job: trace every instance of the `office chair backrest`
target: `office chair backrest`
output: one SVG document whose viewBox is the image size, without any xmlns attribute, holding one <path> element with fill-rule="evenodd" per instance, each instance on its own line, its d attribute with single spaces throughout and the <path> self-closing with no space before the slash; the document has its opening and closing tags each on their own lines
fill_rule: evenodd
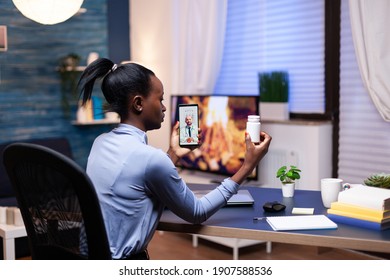
<svg viewBox="0 0 390 280">
<path fill-rule="evenodd" d="M 26 143 L 15 143 L 6 147 L 3 158 L 7 173 L 14 188 L 19 207 L 21 211 L 30 244 L 32 259 L 111 259 L 108 240 L 97 195 L 91 181 L 83 169 L 69 158 L 49 148 L 34 144 Z"/>
</svg>

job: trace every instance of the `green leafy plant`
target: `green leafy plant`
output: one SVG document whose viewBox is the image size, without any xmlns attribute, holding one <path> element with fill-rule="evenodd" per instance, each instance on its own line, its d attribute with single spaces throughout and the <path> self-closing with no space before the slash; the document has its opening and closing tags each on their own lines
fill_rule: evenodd
<svg viewBox="0 0 390 280">
<path fill-rule="evenodd" d="M 281 71 L 276 71 L 274 72 L 269 72 L 259 73 L 259 86 L 260 102 L 281 102 L 288 103 L 289 89 L 288 73 Z"/>
<path fill-rule="evenodd" d="M 277 172 L 276 177 L 280 179 L 280 180 L 283 184 L 292 183 L 301 178 L 300 174 L 301 170 L 295 166 L 292 165 L 291 164 L 289 169 L 287 166 L 283 166 L 279 168 Z"/>
<path fill-rule="evenodd" d="M 80 73 L 77 69 L 79 65 L 81 58 L 78 54 L 72 53 L 59 59 L 58 64 L 58 71 L 60 76 L 61 82 L 61 93 L 62 95 L 61 102 L 64 113 L 66 117 L 70 117 L 71 102 L 73 101 L 76 102 L 77 98 L 77 84 Z"/>
<path fill-rule="evenodd" d="M 366 179 L 364 180 L 364 184 L 368 186 L 383 188 L 390 189 L 390 174 L 380 173 L 375 173 L 377 174 L 373 174 Z"/>
</svg>

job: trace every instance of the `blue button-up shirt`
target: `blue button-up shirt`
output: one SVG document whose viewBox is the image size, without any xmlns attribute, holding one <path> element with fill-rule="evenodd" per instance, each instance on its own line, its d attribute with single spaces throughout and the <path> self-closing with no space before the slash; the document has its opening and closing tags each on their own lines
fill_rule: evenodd
<svg viewBox="0 0 390 280">
<path fill-rule="evenodd" d="M 179 217 L 191 223 L 200 223 L 204 221 L 222 207 L 233 194 L 237 193 L 239 185 L 228 178 L 224 180 L 222 184 L 202 198 L 198 200 L 179 175 L 175 166 L 166 153 L 147 144 L 147 137 L 145 132 L 131 125 L 121 124 L 117 128 L 96 138 L 93 145 L 88 159 L 87 172 L 91 179 L 97 192 L 101 206 L 113 259 L 120 259 L 145 250 L 153 235 L 164 207 L 167 207 Z"/>
</svg>

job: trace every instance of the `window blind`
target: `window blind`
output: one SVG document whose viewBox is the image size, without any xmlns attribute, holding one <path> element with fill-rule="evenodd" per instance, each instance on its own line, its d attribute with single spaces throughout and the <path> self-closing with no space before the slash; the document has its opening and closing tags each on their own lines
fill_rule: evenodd
<svg viewBox="0 0 390 280">
<path fill-rule="evenodd" d="M 298 0 L 294 1 L 282 0 L 228 0 L 228 9 L 227 26 L 223 59 L 220 73 L 215 89 L 215 94 L 231 94 L 254 95 L 259 94 L 258 87 L 258 72 L 288 71 L 290 83 L 290 111 L 298 113 L 325 113 L 324 84 L 324 1 Z"/>
<path fill-rule="evenodd" d="M 384 121 L 374 106 L 363 84 L 355 54 L 350 24 L 348 0 L 341 0 L 341 38 L 340 61 L 340 127 L 339 150 L 339 167 L 338 171 L 339 177 L 344 179 L 345 182 L 356 183 L 362 183 L 369 176 L 374 173 L 385 172 L 390 174 L 390 123 Z"/>
<path fill-rule="evenodd" d="M 261 44 L 260 27 L 262 8 L 261 10 L 262 1 L 254 0 L 247 0 L 241 1 L 233 0 L 229 0 L 227 16 L 225 37 L 224 50 L 221 68 L 214 92 L 216 94 L 258 95 L 258 88 L 257 73 L 259 69 L 260 61 L 260 48 Z"/>
</svg>

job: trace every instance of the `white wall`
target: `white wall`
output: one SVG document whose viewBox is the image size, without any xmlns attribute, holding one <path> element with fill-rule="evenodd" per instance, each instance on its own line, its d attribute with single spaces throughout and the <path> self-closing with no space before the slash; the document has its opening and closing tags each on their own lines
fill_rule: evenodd
<svg viewBox="0 0 390 280">
<path fill-rule="evenodd" d="M 136 0 L 130 2 L 130 18 L 131 34 L 130 32 L 131 55 L 132 61 L 139 63 L 153 71 L 162 82 L 164 87 L 164 104 L 167 108 L 166 115 L 163 123 L 161 129 L 147 132 L 149 144 L 162 150 L 167 151 L 169 147 L 170 132 L 171 128 L 170 121 L 170 96 L 172 91 L 174 78 L 172 75 L 171 62 L 175 54 L 172 51 L 170 40 L 160 40 L 154 35 L 157 33 L 163 37 L 168 38 L 172 37 L 172 30 L 173 21 L 172 10 L 169 4 L 169 0 L 150 1 Z M 134 32 L 141 30 L 143 32 Z"/>
</svg>

